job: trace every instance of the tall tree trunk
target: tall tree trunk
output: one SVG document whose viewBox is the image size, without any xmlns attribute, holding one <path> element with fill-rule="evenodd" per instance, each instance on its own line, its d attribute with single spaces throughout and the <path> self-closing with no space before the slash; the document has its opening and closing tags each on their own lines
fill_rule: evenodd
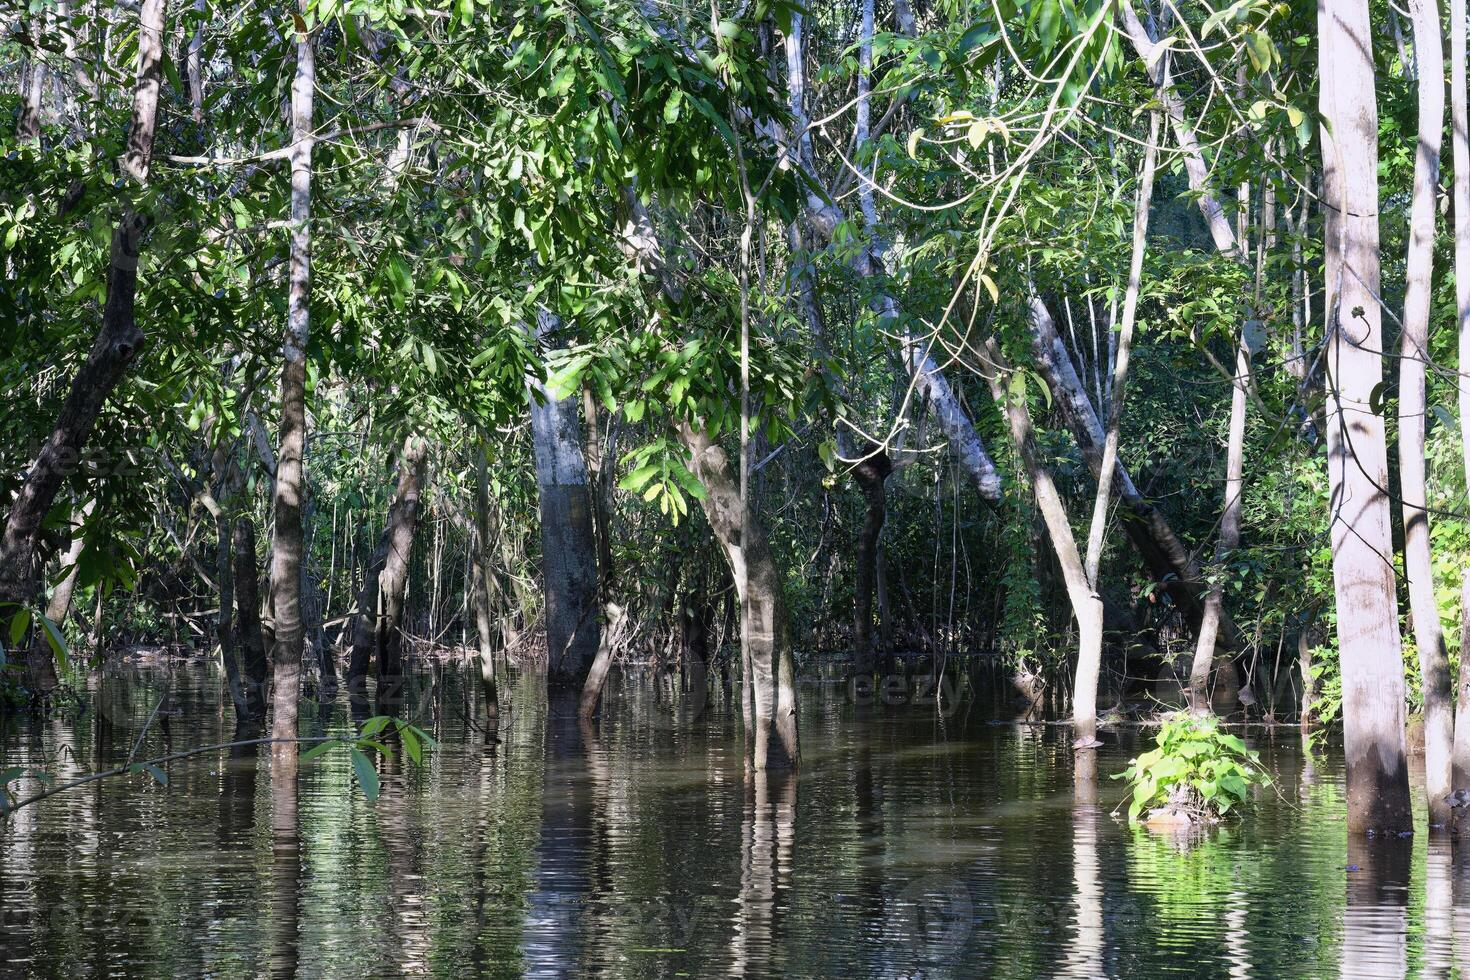
<svg viewBox="0 0 1470 980">
<path fill-rule="evenodd" d="M 1470 482 L 1470 129 L 1470 113 L 1467 109 L 1466 34 L 1467 29 L 1466 0 L 1450 0 L 1451 131 L 1453 160 L 1454 270 L 1457 317 L 1458 367 L 1458 403 L 1465 477 Z M 1458 676 L 1452 776 L 1454 788 L 1470 788 L 1470 672 L 1462 655 Z M 1462 571 L 1462 650 L 1470 649 L 1470 563 Z"/>
<path fill-rule="evenodd" d="M 1133 336 L 1140 293 L 1150 210 L 1152 202 L 1160 124 L 1158 114 L 1150 113 L 1150 130 L 1145 148 L 1142 171 L 1136 192 L 1128 278 L 1125 288 L 1122 314 L 1109 390 L 1108 418 L 1084 562 L 1083 573 L 1096 608 L 1097 625 L 1084 631 L 1082 639 L 1095 648 L 1080 648 L 1078 660 L 1078 682 L 1073 691 L 1086 691 L 1087 679 L 1081 675 L 1086 664 L 1095 673 L 1090 682 L 1095 705 L 1096 673 L 1101 663 L 1104 612 L 1102 608 L 1101 561 L 1114 481 L 1105 475 L 1116 471 Z M 1096 802 L 1096 759 L 1084 746 L 1080 763 L 1074 770 L 1074 785 L 1079 791 L 1079 802 Z"/>
<path fill-rule="evenodd" d="M 216 634 L 227 685 L 236 714 L 237 726 L 246 722 L 249 707 L 244 682 L 240 670 L 234 614 L 235 590 L 234 586 L 235 572 L 232 513 L 237 506 L 239 468 L 235 463 L 228 440 L 222 440 L 214 455 L 214 468 L 218 478 L 212 501 L 206 498 L 206 506 L 215 522 L 216 538 L 216 554 L 215 573 L 218 595 L 218 610 L 216 620 Z"/>
<path fill-rule="evenodd" d="M 690 454 L 690 469 L 707 490 L 701 506 L 729 562 L 739 596 L 744 624 L 745 713 L 748 733 L 748 763 L 756 770 L 795 768 L 799 762 L 795 669 L 785 605 L 783 580 L 763 528 L 754 513 L 743 522 L 739 480 L 725 451 L 705 433 L 687 423 L 680 423 L 677 434 Z"/>
<path fill-rule="evenodd" d="M 893 468 L 888 454 L 879 447 L 871 446 L 867 455 L 853 466 L 853 475 L 862 493 L 865 504 L 865 516 L 857 538 L 854 562 L 854 617 L 853 626 L 854 672 L 859 675 L 871 673 L 875 665 L 875 647 L 873 633 L 873 600 L 876 586 L 881 534 L 886 518 L 886 481 Z"/>
<path fill-rule="evenodd" d="M 540 510 L 548 653 L 548 689 L 559 698 L 578 699 L 599 646 L 597 550 L 582 433 L 575 394 L 556 400 L 542 381 L 527 377 Z M 545 344 L 561 326 L 556 317 L 543 309 L 538 315 L 537 336 Z"/>
<path fill-rule="evenodd" d="M 151 220 L 128 205 L 113 232 L 110 252 L 107 295 L 100 329 L 87 358 L 73 380 L 52 431 L 30 468 L 9 509 L 0 541 L 0 617 L 9 608 L 33 602 L 38 589 L 35 549 L 42 524 L 65 478 L 81 457 L 100 411 L 144 343 L 145 335 L 135 321 L 135 301 L 141 242 Z M 121 165 L 125 175 L 138 186 L 146 185 L 152 157 L 158 110 L 166 0 L 143 0 L 139 8 L 138 61 L 127 149 Z M 28 685 L 42 700 L 57 684 L 49 645 L 43 654 L 28 658 Z"/>
<path fill-rule="evenodd" d="M 993 396 L 1004 409 L 1014 443 L 1024 464 L 1055 555 L 1062 572 L 1065 588 L 1079 628 L 1079 655 L 1073 687 L 1073 712 L 1074 746 L 1080 750 L 1096 746 L 1096 706 L 1103 624 L 1103 602 L 1089 582 L 1069 519 L 1050 472 L 1037 457 L 1032 419 L 1024 397 L 1015 397 L 1008 392 L 1004 376 L 1013 370 L 993 337 L 986 344 L 987 361 L 983 368 Z"/>
<path fill-rule="evenodd" d="M 1444 118 L 1444 69 L 1439 10 L 1436 0 L 1415 0 L 1411 3 L 1418 85 L 1418 133 L 1411 209 L 1399 370 L 1399 465 L 1404 541 L 1404 564 L 1423 688 L 1426 792 L 1431 825 L 1447 825 L 1452 811 L 1444 799 L 1452 789 L 1453 709 L 1449 666 L 1434 588 L 1426 480 L 1425 443 L 1427 406 L 1426 391 L 1434 241 L 1436 229 L 1435 201 Z"/>
<path fill-rule="evenodd" d="M 303 508 L 306 490 L 303 463 L 306 434 L 306 354 L 309 337 L 311 223 L 311 194 L 315 69 L 313 39 L 303 30 L 297 35 L 297 65 L 291 88 L 292 145 L 290 149 L 291 181 L 288 322 L 284 340 L 281 391 L 281 434 L 277 457 L 274 499 L 275 529 L 272 545 L 271 588 L 275 632 L 272 737 L 294 741 L 297 735 L 304 635 L 301 596 L 301 569 L 303 557 Z M 297 749 L 293 741 L 280 741 L 272 746 L 279 773 L 284 777 L 295 773 Z"/>
<path fill-rule="evenodd" d="M 267 686 L 269 682 L 269 662 L 262 624 L 255 526 L 252 517 L 242 512 L 233 522 L 232 545 L 234 565 L 234 591 L 236 607 L 234 644 L 240 656 L 240 672 L 245 704 L 244 718 L 254 725 L 263 724 L 266 714 Z"/>
<path fill-rule="evenodd" d="M 1326 223 L 1324 240 L 1327 304 L 1328 466 L 1332 546 L 1343 691 L 1344 737 L 1347 761 L 1349 833 L 1412 831 L 1404 732 L 1404 688 L 1391 534 L 1385 425 L 1369 403 L 1383 378 L 1377 180 L 1377 116 L 1371 35 L 1367 0 L 1319 0 L 1319 65 L 1332 76 L 1320 89 Z"/>
<path fill-rule="evenodd" d="M 427 462 L 427 441 L 411 435 L 404 442 L 398 463 L 398 481 L 380 541 L 365 573 L 357 601 L 346 687 L 355 712 L 360 716 L 367 709 L 366 679 L 370 664 L 377 662 L 379 713 L 394 713 L 383 708 L 396 709 L 401 687 L 401 621 L 411 553 L 419 515 Z"/>
<path fill-rule="evenodd" d="M 483 447 L 477 447 L 475 453 L 476 477 L 471 547 L 472 589 L 472 606 L 476 622 L 482 695 L 488 724 L 497 724 L 499 712 L 499 687 L 495 661 L 496 633 L 493 620 L 492 590 L 495 583 L 491 552 L 493 536 L 488 467 Z"/>
<path fill-rule="evenodd" d="M 21 142 L 40 142 L 42 101 L 46 72 L 46 66 L 39 56 L 38 50 L 22 66 L 19 75 L 21 102 L 16 125 L 16 139 Z M 36 20 L 36 27 L 44 29 L 44 15 Z"/>
</svg>

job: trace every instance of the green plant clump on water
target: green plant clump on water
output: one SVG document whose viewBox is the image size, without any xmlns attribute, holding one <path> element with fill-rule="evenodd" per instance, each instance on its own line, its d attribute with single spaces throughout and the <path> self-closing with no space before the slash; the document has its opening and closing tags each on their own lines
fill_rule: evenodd
<svg viewBox="0 0 1470 980">
<path fill-rule="evenodd" d="M 1178 715 L 1165 719 L 1158 735 L 1156 748 L 1131 760 L 1129 768 L 1113 778 L 1125 779 L 1132 789 L 1128 812 L 1129 822 L 1137 822 L 1143 813 L 1151 820 L 1162 819 L 1175 823 L 1214 823 L 1248 799 L 1252 786 L 1269 784 L 1270 778 L 1261 766 L 1258 755 L 1238 737 L 1221 730 L 1215 718 Z"/>
</svg>

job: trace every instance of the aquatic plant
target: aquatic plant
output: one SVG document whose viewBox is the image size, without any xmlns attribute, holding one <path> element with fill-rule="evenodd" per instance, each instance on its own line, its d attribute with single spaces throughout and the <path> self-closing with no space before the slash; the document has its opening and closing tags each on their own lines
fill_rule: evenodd
<svg viewBox="0 0 1470 980">
<path fill-rule="evenodd" d="M 1179 714 L 1166 719 L 1160 729 L 1155 748 L 1131 760 L 1129 768 L 1113 778 L 1125 779 L 1132 789 L 1128 812 L 1130 822 L 1138 822 L 1140 815 L 1147 814 L 1147 821 L 1179 824 L 1216 822 L 1238 805 L 1248 800 L 1252 786 L 1269 784 L 1270 777 L 1260 766 L 1259 758 L 1239 737 L 1222 730 L 1214 717 Z"/>
</svg>

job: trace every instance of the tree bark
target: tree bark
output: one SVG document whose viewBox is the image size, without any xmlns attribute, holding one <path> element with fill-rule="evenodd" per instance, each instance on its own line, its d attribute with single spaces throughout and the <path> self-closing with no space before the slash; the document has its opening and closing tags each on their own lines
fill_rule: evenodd
<svg viewBox="0 0 1470 980">
<path fill-rule="evenodd" d="M 1450 0 L 1451 136 L 1453 160 L 1454 274 L 1457 318 L 1458 370 L 1458 404 L 1462 443 L 1464 473 L 1470 481 L 1470 129 L 1470 113 L 1467 109 L 1466 45 L 1466 0 Z M 1454 788 L 1470 788 L 1470 672 L 1462 655 L 1458 678 L 1452 774 Z M 1470 649 L 1470 564 L 1462 570 L 1462 650 Z"/>
<path fill-rule="evenodd" d="M 256 550 L 256 533 L 253 519 L 247 514 L 241 514 L 234 520 L 232 538 L 234 569 L 234 592 L 236 608 L 234 644 L 240 656 L 240 675 L 245 705 L 244 717 L 253 725 L 259 725 L 265 720 L 269 666 L 266 643 L 260 617 L 259 572 Z"/>
<path fill-rule="evenodd" d="M 274 493 L 275 529 L 272 545 L 271 588 L 275 632 L 272 737 L 282 740 L 274 743 L 272 753 L 282 777 L 294 774 L 297 752 L 298 714 L 304 635 L 301 596 L 304 496 L 307 489 L 302 465 L 306 436 L 306 354 L 309 338 L 312 149 L 315 70 L 313 38 L 301 30 L 296 41 L 297 64 L 291 88 L 292 144 L 290 148 L 291 181 L 288 319 L 284 342 L 281 388 L 281 430 Z"/>
<path fill-rule="evenodd" d="M 0 609 L 34 602 L 38 588 L 35 550 L 42 523 L 67 475 L 78 465 L 99 413 L 144 343 L 145 335 L 134 320 L 137 273 L 142 238 L 150 222 L 146 216 L 126 205 L 112 236 L 107 291 L 100 330 L 82 367 L 75 376 L 51 433 L 30 468 L 8 512 L 0 542 Z M 126 176 L 139 185 L 146 184 L 153 152 L 162 64 L 166 0 L 143 0 L 139 9 L 139 53 L 127 150 L 122 163 Z M 32 676 L 41 686 L 32 690 L 44 698 L 55 685 L 54 668 Z"/>
<path fill-rule="evenodd" d="M 539 497 L 548 653 L 548 690 L 555 695 L 578 699 L 599 646 L 597 549 L 582 432 L 575 395 L 556 400 L 543 382 L 529 375 L 527 381 Z M 538 315 L 537 336 L 544 344 L 561 325 L 555 316 L 543 309 Z"/>
<path fill-rule="evenodd" d="M 1452 811 L 1444 798 L 1452 790 L 1453 710 L 1448 658 L 1435 595 L 1427 498 L 1425 448 L 1427 404 L 1426 391 L 1434 243 L 1436 228 L 1435 202 L 1444 119 L 1444 64 L 1437 0 L 1415 0 L 1411 4 L 1418 85 L 1418 133 L 1410 222 L 1402 332 L 1400 337 L 1398 439 L 1402 519 L 1404 528 L 1404 563 L 1424 697 L 1425 785 L 1431 826 L 1447 826 Z"/>
<path fill-rule="evenodd" d="M 46 66 L 39 56 L 39 51 L 35 51 L 29 59 L 23 64 L 19 73 L 21 103 L 16 125 L 16 137 L 19 142 L 40 142 L 42 97 L 45 82 Z M 44 14 L 37 24 L 44 29 Z"/>
<path fill-rule="evenodd" d="M 497 639 L 493 618 L 492 590 L 495 584 L 491 553 L 493 534 L 487 459 L 481 446 L 476 448 L 475 509 L 471 543 L 472 605 L 476 623 L 482 696 L 484 700 L 487 724 L 494 725 L 499 721 L 499 687 L 495 659 Z"/>
<path fill-rule="evenodd" d="M 869 453 L 853 466 L 853 475 L 862 493 L 865 504 L 865 517 L 858 534 L 854 562 L 854 619 L 853 626 L 854 672 L 859 675 L 871 673 L 875 665 L 875 647 L 873 633 L 873 601 L 876 583 L 881 534 L 886 518 L 886 481 L 893 468 L 888 454 L 879 447 L 869 447 Z"/>
<path fill-rule="evenodd" d="M 1100 666 L 1105 618 L 1101 597 L 1101 561 L 1114 481 L 1104 476 L 1117 470 L 1122 417 L 1147 241 L 1148 225 L 1156 166 L 1160 119 L 1155 112 L 1150 114 L 1150 128 L 1144 154 L 1143 167 L 1136 193 L 1128 278 L 1125 288 L 1122 315 L 1109 391 L 1107 428 L 1105 432 L 1083 569 L 1084 576 L 1097 607 L 1088 613 L 1096 616 L 1096 624 L 1088 623 L 1082 633 L 1083 647 L 1079 649 L 1079 679 L 1083 664 Z M 1096 802 L 1096 760 L 1091 752 L 1082 752 L 1086 759 L 1074 768 L 1074 785 L 1078 790 L 1079 801 Z M 1092 681 L 1095 702 L 1096 677 Z"/>
<path fill-rule="evenodd" d="M 1328 466 L 1333 564 L 1342 677 L 1349 833 L 1413 831 L 1405 754 L 1404 687 L 1390 524 L 1385 423 L 1369 403 L 1382 378 L 1377 166 L 1377 116 L 1371 35 L 1367 0 L 1319 0 L 1319 66 L 1331 66 L 1331 83 L 1320 86 L 1325 210 L 1324 248 L 1327 297 Z"/>
<path fill-rule="evenodd" d="M 728 560 L 740 599 L 744 628 L 745 713 L 748 733 L 747 760 L 754 770 L 794 768 L 800 763 L 794 659 L 786 615 L 783 580 L 763 528 L 756 515 L 748 515 L 742 540 L 742 508 L 738 479 L 725 451 L 705 433 L 685 422 L 678 425 L 679 438 L 690 453 L 690 469 L 707 490 L 701 506 Z"/>
<path fill-rule="evenodd" d="M 1073 687 L 1073 713 L 1074 747 L 1084 750 L 1096 746 L 1096 706 L 1103 624 L 1103 602 L 1089 582 L 1066 510 L 1050 472 L 1037 458 L 1032 419 L 1024 397 L 1013 397 L 1006 389 L 1003 377 L 1013 369 L 992 337 L 986 344 L 986 358 L 982 368 L 996 402 L 1003 406 L 1013 441 L 1023 461 L 1054 552 L 1063 575 L 1064 585 L 1079 628 L 1079 655 Z"/>
<path fill-rule="evenodd" d="M 1197 560 L 1173 530 L 1164 515 L 1139 491 L 1121 460 L 1117 461 L 1114 479 L 1120 505 L 1126 511 L 1122 527 L 1150 573 L 1158 580 L 1197 636 L 1203 611 L 1204 576 Z M 1041 375 L 1056 396 L 1056 402 L 1095 478 L 1101 478 L 1105 435 L 1099 417 L 1044 303 L 1034 295 L 1030 302 L 1030 323 L 1033 349 Z M 1222 613 L 1222 622 L 1228 645 L 1238 646 L 1238 631 L 1228 616 Z"/>
<path fill-rule="evenodd" d="M 370 664 L 376 662 L 378 686 L 378 714 L 396 714 L 402 683 L 401 654 L 401 622 L 412 548 L 416 532 L 427 465 L 427 441 L 411 435 L 405 440 L 399 459 L 398 482 L 381 538 L 362 581 L 353 625 L 347 689 L 354 711 L 361 716 L 367 706 L 366 679 Z"/>
</svg>

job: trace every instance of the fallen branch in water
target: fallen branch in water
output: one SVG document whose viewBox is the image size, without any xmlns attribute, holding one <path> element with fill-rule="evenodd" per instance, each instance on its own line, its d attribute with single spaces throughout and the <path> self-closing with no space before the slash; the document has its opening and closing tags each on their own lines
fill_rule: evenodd
<svg viewBox="0 0 1470 980">
<path fill-rule="evenodd" d="M 91 774 L 51 788 L 13 803 L 9 803 L 8 794 L 0 795 L 0 814 L 7 817 L 19 809 L 72 789 L 106 778 L 144 772 L 149 772 L 162 783 L 166 783 L 166 777 L 159 779 L 162 771 L 157 768 L 165 763 L 220 750 L 281 742 L 294 742 L 300 744 L 317 744 L 335 741 L 357 743 L 357 735 L 335 735 L 330 736 L 303 737 L 291 739 L 266 737 L 206 745 L 141 762 L 128 762 L 124 766 Z"/>
</svg>

